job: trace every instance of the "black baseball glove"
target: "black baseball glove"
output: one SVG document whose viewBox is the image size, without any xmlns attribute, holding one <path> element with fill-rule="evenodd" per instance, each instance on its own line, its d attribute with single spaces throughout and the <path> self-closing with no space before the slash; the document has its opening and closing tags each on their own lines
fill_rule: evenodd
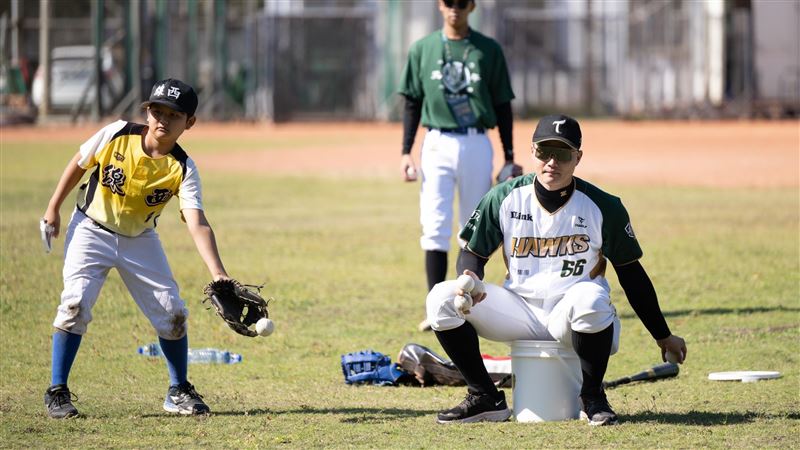
<svg viewBox="0 0 800 450">
<path fill-rule="evenodd" d="M 217 313 L 228 325 L 235 332 L 245 336 L 253 337 L 257 336 L 257 332 L 249 328 L 263 318 L 268 318 L 268 302 L 261 297 L 260 290 L 264 286 L 244 285 L 233 279 L 225 279 L 223 280 L 213 281 L 205 286 L 204 291 L 206 297 L 203 302 L 210 301 Z"/>
<path fill-rule="evenodd" d="M 510 179 L 518 177 L 523 174 L 523 169 L 521 166 L 514 163 L 506 163 L 497 175 L 496 180 L 497 183 L 501 183 Z"/>
</svg>

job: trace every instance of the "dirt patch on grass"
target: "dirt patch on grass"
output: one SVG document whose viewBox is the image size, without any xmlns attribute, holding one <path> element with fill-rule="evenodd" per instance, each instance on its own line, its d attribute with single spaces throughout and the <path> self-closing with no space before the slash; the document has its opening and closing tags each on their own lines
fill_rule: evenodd
<svg viewBox="0 0 800 450">
<path fill-rule="evenodd" d="M 602 121 L 586 120 L 582 122 L 584 158 L 576 171 L 577 175 L 596 182 L 638 185 L 665 185 L 731 187 L 797 187 L 800 179 L 800 121 L 646 122 Z M 399 166 L 402 129 L 399 123 L 298 123 L 282 125 L 231 123 L 210 123 L 199 121 L 196 127 L 186 133 L 181 142 L 203 171 L 222 171 L 234 173 L 258 173 L 280 175 L 317 175 L 337 177 L 401 177 Z M 97 130 L 98 125 L 73 127 L 62 126 L 7 128 L 2 129 L 2 139 L 36 142 L 59 140 L 75 147 Z M 515 121 L 514 140 L 517 160 L 527 171 L 531 170 L 530 137 L 535 126 L 535 121 Z M 220 148 L 219 152 L 192 152 L 192 145 L 207 140 L 230 142 L 233 149 L 237 140 L 246 140 L 249 146 L 245 151 Z M 495 147 L 495 172 L 502 162 L 498 133 L 494 129 L 489 135 Z M 425 130 L 417 133 L 413 154 L 415 161 L 419 162 L 419 150 Z"/>
<path fill-rule="evenodd" d="M 800 128 L 797 122 L 649 122 L 583 121 L 584 156 L 575 174 L 590 180 L 637 185 L 674 185 L 730 187 L 744 186 L 765 187 L 798 186 L 800 159 Z M 277 126 L 212 125 L 198 128 L 193 138 L 217 136 L 221 133 L 239 135 L 255 135 L 285 138 L 291 141 L 329 139 L 329 143 L 265 149 L 261 151 L 222 152 L 212 155 L 199 155 L 195 158 L 202 167 L 224 170 L 296 175 L 314 173 L 338 176 L 401 176 L 399 165 L 402 130 L 399 124 L 374 123 L 350 124 L 296 124 Z M 536 122 L 516 121 L 514 137 L 516 160 L 528 171 L 533 169 L 530 152 L 530 138 Z M 491 131 L 490 136 L 496 149 L 494 165 L 496 171 L 501 167 L 500 142 L 496 131 Z M 423 130 L 418 133 L 412 154 L 418 163 Z"/>
</svg>

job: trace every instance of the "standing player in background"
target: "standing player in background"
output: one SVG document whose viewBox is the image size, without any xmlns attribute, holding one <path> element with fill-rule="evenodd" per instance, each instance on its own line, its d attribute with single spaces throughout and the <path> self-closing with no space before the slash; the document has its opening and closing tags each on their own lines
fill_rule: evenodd
<svg viewBox="0 0 800 450">
<path fill-rule="evenodd" d="M 116 268 L 134 300 L 150 321 L 158 335 L 169 373 L 170 384 L 163 407 L 167 412 L 183 414 L 207 414 L 211 411 L 187 379 L 188 346 L 186 309 L 155 229 L 157 220 L 167 202 L 174 196 L 179 196 L 181 214 L 202 258 L 215 280 L 228 278 L 217 249 L 214 233 L 203 212 L 200 180 L 196 166 L 177 142 L 182 133 L 194 125 L 198 100 L 194 89 L 178 80 L 168 79 L 155 84 L 148 102 L 141 104 L 146 111 L 146 125 L 119 120 L 106 126 L 84 143 L 66 167 L 44 214 L 43 221 L 52 227 L 52 237 L 58 236 L 61 223 L 59 207 L 87 170 L 94 169 L 87 182 L 79 188 L 76 208 L 67 229 L 64 251 L 64 287 L 53 327 L 51 385 L 43 396 L 49 417 L 64 418 L 78 415 L 67 386 L 68 375 L 92 316 L 91 312 L 110 269 Z"/>
<path fill-rule="evenodd" d="M 454 306 L 454 296 L 464 294 L 453 280 L 436 285 L 427 297 L 428 318 L 442 346 L 468 382 L 467 398 L 453 409 L 441 412 L 437 419 L 441 423 L 507 420 L 510 415 L 503 392 L 497 390 L 486 370 L 480 353 L 478 336 L 501 342 L 520 340 L 556 340 L 575 350 L 580 362 L 583 380 L 580 395 L 583 416 L 592 425 L 614 425 L 618 418 L 606 400 L 602 384 L 610 355 L 618 351 L 620 322 L 611 301 L 609 285 L 605 277 L 606 261 L 610 261 L 633 309 L 657 343 L 664 360 L 668 351 L 682 364 L 687 350 L 683 339 L 672 334 L 661 312 L 654 287 L 640 262 L 642 251 L 634 235 L 627 211 L 619 199 L 574 176 L 575 169 L 582 157 L 580 128 L 577 121 L 565 115 L 553 115 L 540 119 L 533 136 L 534 173 L 497 185 L 484 196 L 459 236 L 465 243 L 457 271 L 483 278 L 484 265 L 495 250 L 501 249 L 509 274 L 503 286 L 485 284 L 485 293 L 473 299 L 474 306 L 464 312 Z"/>
<path fill-rule="evenodd" d="M 446 278 L 453 216 L 453 200 L 457 188 L 459 198 L 459 226 L 463 226 L 480 199 L 491 188 L 492 164 L 492 147 L 485 130 L 498 126 L 506 163 L 516 176 L 522 173 L 521 167 L 514 164 L 512 137 L 512 112 L 510 102 L 514 97 L 511 87 L 505 59 L 499 43 L 468 27 L 468 16 L 475 8 L 475 0 L 437 0 L 444 22 L 443 28 L 415 42 L 410 49 L 403 75 L 400 92 L 405 98 L 404 124 L 401 169 L 405 181 L 415 181 L 417 171 L 411 153 L 419 122 L 428 129 L 421 149 L 420 166 L 422 181 L 420 197 L 421 246 L 425 253 L 425 267 L 429 289 Z M 424 320 L 419 329 L 429 329 Z"/>
</svg>

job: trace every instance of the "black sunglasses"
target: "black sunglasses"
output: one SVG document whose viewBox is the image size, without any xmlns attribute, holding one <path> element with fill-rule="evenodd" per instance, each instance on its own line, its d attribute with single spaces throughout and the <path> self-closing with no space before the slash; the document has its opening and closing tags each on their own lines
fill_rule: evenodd
<svg viewBox="0 0 800 450">
<path fill-rule="evenodd" d="M 473 0 L 443 0 L 444 5 L 449 8 L 466 9 L 472 1 Z"/>
<path fill-rule="evenodd" d="M 534 155 L 537 159 L 546 162 L 553 158 L 560 162 L 568 162 L 572 160 L 572 153 L 573 149 L 569 148 L 545 146 L 534 144 Z"/>
</svg>

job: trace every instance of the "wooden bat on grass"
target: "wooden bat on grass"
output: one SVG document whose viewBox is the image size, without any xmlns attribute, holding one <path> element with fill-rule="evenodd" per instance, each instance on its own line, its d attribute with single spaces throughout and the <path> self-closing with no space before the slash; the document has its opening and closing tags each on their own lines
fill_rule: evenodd
<svg viewBox="0 0 800 450">
<path fill-rule="evenodd" d="M 677 364 L 671 363 L 662 363 L 644 371 L 628 376 L 608 381 L 603 381 L 603 388 L 612 388 L 629 383 L 643 381 L 654 381 L 677 376 L 679 372 L 679 368 Z M 510 381 L 513 374 L 509 374 L 494 383 L 499 387 L 510 387 Z"/>
<path fill-rule="evenodd" d="M 654 381 L 677 376 L 679 372 L 679 366 L 676 364 L 667 362 L 654 366 L 646 370 L 633 375 L 620 378 L 613 380 L 603 382 L 603 388 L 612 388 L 621 385 L 641 381 Z"/>
</svg>

